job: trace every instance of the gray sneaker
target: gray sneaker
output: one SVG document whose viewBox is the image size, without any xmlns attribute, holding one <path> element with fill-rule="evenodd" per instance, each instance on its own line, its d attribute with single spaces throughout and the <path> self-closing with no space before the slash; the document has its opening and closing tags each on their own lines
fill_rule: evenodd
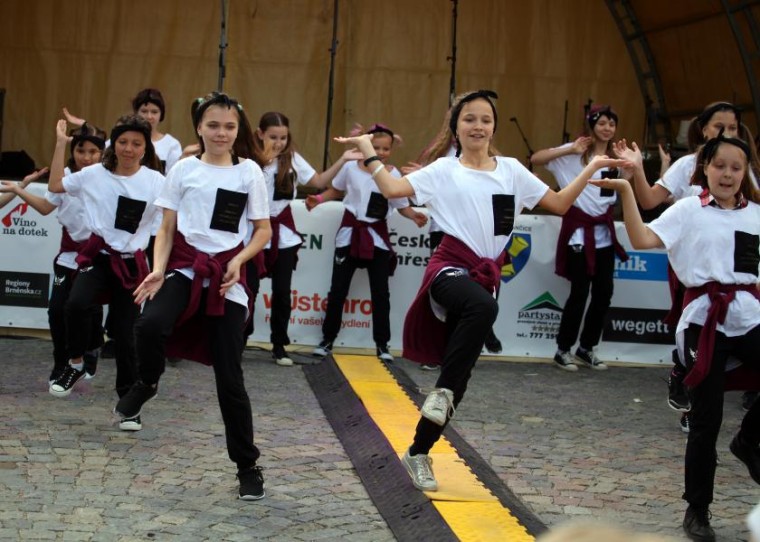
<svg viewBox="0 0 760 542">
<path fill-rule="evenodd" d="M 557 367 L 558 367 L 566 371 L 574 372 L 578 370 L 578 366 L 574 363 L 574 359 L 569 351 L 564 351 L 558 350 L 555 354 L 553 359 Z"/>
<path fill-rule="evenodd" d="M 594 370 L 607 370 L 608 366 L 598 358 L 592 350 L 586 350 L 578 348 L 575 353 L 575 358 L 582 362 L 583 365 Z"/>
<path fill-rule="evenodd" d="M 402 463 L 406 469 L 412 480 L 414 486 L 421 491 L 437 491 L 438 485 L 436 480 L 432 471 L 432 459 L 427 454 L 420 454 L 411 456 L 408 449 L 402 458 Z"/>
<path fill-rule="evenodd" d="M 455 410 L 453 404 L 453 392 L 445 388 L 436 388 L 427 397 L 420 411 L 422 416 L 440 426 L 444 426 L 447 420 L 453 417 Z"/>
</svg>

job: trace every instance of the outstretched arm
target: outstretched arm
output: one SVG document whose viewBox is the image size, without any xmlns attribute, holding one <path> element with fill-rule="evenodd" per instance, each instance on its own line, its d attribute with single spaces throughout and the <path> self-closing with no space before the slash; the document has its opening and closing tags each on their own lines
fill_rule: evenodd
<svg viewBox="0 0 760 542">
<path fill-rule="evenodd" d="M 624 220 L 629 239 L 633 248 L 638 249 L 645 249 L 662 248 L 664 245 L 661 240 L 643 221 L 639 212 L 634 196 L 634 192 L 629 182 L 623 179 L 595 179 L 590 181 L 591 183 L 601 187 L 614 189 L 619 193 L 621 197 Z"/>
<path fill-rule="evenodd" d="M 398 178 L 394 177 L 385 167 L 380 168 L 373 162 L 370 168 L 373 168 L 373 178 L 384 197 L 388 199 L 404 197 L 412 197 L 415 193 L 413 188 L 406 177 Z M 372 134 L 363 134 L 363 135 L 352 137 L 336 137 L 335 141 L 349 145 L 356 146 L 362 154 L 365 159 L 375 156 L 375 151 L 372 145 Z M 374 174 L 374 169 L 378 170 Z"/>
<path fill-rule="evenodd" d="M 327 201 L 343 199 L 344 193 L 332 187 L 330 187 L 320 194 L 307 196 L 305 203 L 307 210 L 310 211 L 314 209 L 318 205 Z"/>
<path fill-rule="evenodd" d="M 339 159 L 335 162 L 326 170 L 320 173 L 315 174 L 306 184 L 311 187 L 322 189 L 328 186 L 332 180 L 346 163 L 355 160 L 363 159 L 363 155 L 356 149 L 348 149 L 343 153 Z"/>
<path fill-rule="evenodd" d="M 25 190 L 28 185 L 48 172 L 49 168 L 45 167 L 24 177 L 23 180 L 17 183 L 10 181 L 0 181 L 0 208 L 4 207 L 17 196 L 29 204 L 41 214 L 46 215 L 50 213 L 55 207 L 43 198 L 30 193 Z"/>
<path fill-rule="evenodd" d="M 556 192 L 550 189 L 538 203 L 543 208 L 556 214 L 563 215 L 570 207 L 587 185 L 592 175 L 599 169 L 604 168 L 629 167 L 632 165 L 625 160 L 609 158 L 605 156 L 597 156 L 591 161 L 573 181 L 560 191 Z"/>
<path fill-rule="evenodd" d="M 544 165 L 559 157 L 571 154 L 583 154 L 592 143 L 592 138 L 587 136 L 583 136 L 576 139 L 572 145 L 554 148 L 539 150 L 531 155 L 530 160 L 533 165 Z"/>
</svg>

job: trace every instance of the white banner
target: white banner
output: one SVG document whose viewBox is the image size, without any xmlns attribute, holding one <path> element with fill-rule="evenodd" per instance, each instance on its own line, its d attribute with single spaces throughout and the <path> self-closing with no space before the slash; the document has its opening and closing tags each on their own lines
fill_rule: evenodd
<svg viewBox="0 0 760 542">
<path fill-rule="evenodd" d="M 554 257 L 560 222 L 560 218 L 541 215 L 523 215 L 518 219 L 510 252 L 513 262 L 503 269 L 498 318 L 494 328 L 504 348 L 501 355 L 523 358 L 551 358 L 556 350 L 555 339 L 563 306 L 569 292 L 569 282 L 554 274 Z M 602 360 L 644 363 L 669 363 L 672 340 L 670 330 L 659 321 L 670 305 L 666 275 L 667 259 L 662 251 L 629 251 L 630 260 L 624 264 L 616 261 L 615 293 L 598 354 Z M 0 267 L 0 326 L 47 329 L 47 318 L 44 300 L 48 297 L 52 262 L 60 243 L 60 228 L 53 214 L 45 218 L 17 199 L 0 211 L 2 226 L 0 248 L 3 258 Z M 293 344 L 316 345 L 321 339 L 321 325 L 331 278 L 334 240 L 343 212 L 341 202 L 327 202 L 309 213 L 300 199 L 292 204 L 296 225 L 305 238 L 292 284 L 292 312 L 289 333 Z M 407 307 L 416 294 L 429 254 L 429 238 L 426 229 L 419 229 L 409 220 L 395 213 L 389 221 L 390 235 L 399 260 L 395 275 L 390 279 L 392 349 L 400 349 L 402 326 Z M 372 308 L 366 271 L 357 270 L 345 305 L 342 327 L 335 346 L 372 348 L 371 314 Z M 271 282 L 264 278 L 256 304 L 254 341 L 269 342 L 269 309 L 271 302 Z M 629 248 L 624 227 L 617 223 L 617 234 L 624 247 Z M 44 185 L 32 185 L 32 192 L 44 194 Z"/>
</svg>

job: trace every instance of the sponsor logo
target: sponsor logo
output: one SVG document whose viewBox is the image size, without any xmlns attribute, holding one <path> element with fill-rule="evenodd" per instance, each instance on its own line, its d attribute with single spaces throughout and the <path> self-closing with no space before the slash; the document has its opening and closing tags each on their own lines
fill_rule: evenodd
<svg viewBox="0 0 760 542">
<path fill-rule="evenodd" d="M 29 207 L 27 203 L 20 203 L 4 216 L 0 221 L 3 224 L 2 233 L 8 235 L 32 236 L 41 237 L 48 237 L 48 232 L 46 228 L 37 227 L 37 221 L 23 217 L 27 212 Z"/>
<path fill-rule="evenodd" d="M 561 319 L 563 310 L 551 293 L 547 291 L 542 294 L 527 304 L 518 311 L 517 325 L 518 331 L 516 334 L 517 338 L 548 340 L 555 341 Z"/>
<path fill-rule="evenodd" d="M 530 256 L 531 250 L 531 234 L 513 233 L 507 246 L 506 250 L 509 257 L 509 262 L 502 267 L 501 272 L 501 281 L 506 284 L 515 277 L 526 266 Z"/>
<path fill-rule="evenodd" d="M 608 310 L 608 318 L 603 333 L 603 341 L 615 342 L 659 344 L 674 344 L 674 330 L 661 320 L 667 314 L 668 310 L 612 307 Z"/>
<path fill-rule="evenodd" d="M 637 252 L 628 252 L 629 259 L 625 263 L 616 258 L 614 270 L 614 277 L 617 279 L 634 280 L 657 281 L 667 281 L 667 268 L 668 264 L 667 255 L 663 253 Z"/>
<path fill-rule="evenodd" d="M 50 276 L 46 274 L 4 271 L 0 271 L 0 305 L 26 307 L 45 308 L 48 304 Z"/>
<path fill-rule="evenodd" d="M 429 234 L 420 234 L 411 236 L 399 234 L 396 230 L 390 230 L 389 235 L 390 241 L 396 253 L 397 263 L 401 266 L 426 267 L 430 259 L 429 253 L 430 249 L 430 238 Z M 423 255 L 419 255 L 421 251 Z"/>
</svg>

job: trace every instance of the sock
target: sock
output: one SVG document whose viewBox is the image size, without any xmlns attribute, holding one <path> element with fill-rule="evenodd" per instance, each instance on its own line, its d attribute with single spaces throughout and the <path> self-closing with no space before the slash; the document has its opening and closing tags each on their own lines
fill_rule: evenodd
<svg viewBox="0 0 760 542">
<path fill-rule="evenodd" d="M 82 361 L 79 361 L 81 362 L 75 364 L 70 362 L 70 366 L 80 372 L 83 370 L 84 365 Z"/>
</svg>

